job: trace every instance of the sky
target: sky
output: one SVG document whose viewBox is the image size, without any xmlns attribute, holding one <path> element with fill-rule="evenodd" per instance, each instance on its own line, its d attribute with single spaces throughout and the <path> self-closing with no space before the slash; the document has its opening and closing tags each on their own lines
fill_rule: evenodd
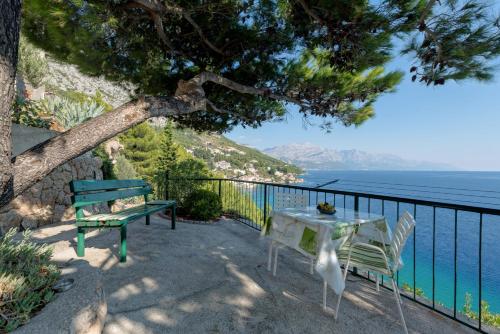
<svg viewBox="0 0 500 334">
<path fill-rule="evenodd" d="M 500 67 L 496 72 L 494 82 L 482 83 L 476 81 L 448 82 L 443 86 L 427 86 L 411 82 L 409 71 L 411 64 L 410 59 L 401 57 L 388 64 L 387 70 L 399 69 L 405 72 L 405 77 L 395 93 L 386 94 L 379 98 L 375 104 L 376 116 L 359 127 L 345 127 L 337 123 L 331 133 L 327 133 L 318 126 L 305 126 L 302 118 L 294 108 L 289 109 L 287 120 L 282 122 L 269 122 L 257 129 L 237 127 L 226 135 L 238 143 L 261 149 L 293 143 L 309 143 L 327 148 L 340 149 L 355 149 L 373 153 L 385 153 L 394 154 L 406 159 L 450 164 L 459 169 L 483 171 L 500 171 Z"/>
</svg>

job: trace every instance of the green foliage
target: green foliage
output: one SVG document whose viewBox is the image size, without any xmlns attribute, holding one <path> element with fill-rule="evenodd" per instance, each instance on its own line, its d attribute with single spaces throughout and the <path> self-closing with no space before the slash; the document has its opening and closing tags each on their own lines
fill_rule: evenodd
<svg viewBox="0 0 500 334">
<path fill-rule="evenodd" d="M 490 306 L 486 301 L 482 300 L 481 303 L 481 315 L 483 324 L 489 325 L 500 329 L 500 314 L 496 314 L 491 312 L 489 308 Z M 464 314 L 468 317 L 475 320 L 479 319 L 478 312 L 473 311 L 472 304 L 473 302 L 471 293 L 465 293 L 465 300 L 462 312 Z"/>
<path fill-rule="evenodd" d="M 169 174 L 169 178 L 173 180 L 168 182 L 168 190 L 170 198 L 176 199 L 181 208 L 186 208 L 186 199 L 193 191 L 197 191 L 203 187 L 203 183 L 192 179 L 206 178 L 212 176 L 205 163 L 201 160 L 193 158 L 187 158 L 180 161 L 173 166 Z M 165 186 L 165 175 L 159 175 L 161 185 Z"/>
<path fill-rule="evenodd" d="M 413 289 L 408 283 L 404 282 L 402 285 L 403 290 L 404 290 L 410 293 L 413 293 Z M 417 296 L 426 298 L 424 292 L 422 288 L 416 287 L 415 294 Z"/>
<path fill-rule="evenodd" d="M 124 146 L 122 153 L 127 160 L 131 162 L 139 178 L 145 179 L 150 182 L 152 181 L 157 171 L 159 158 L 161 153 L 161 135 L 146 122 L 134 127 L 119 136 L 120 143 Z"/>
<path fill-rule="evenodd" d="M 69 129 L 99 115 L 104 112 L 104 107 L 93 101 L 75 102 L 66 98 L 62 98 L 55 96 L 56 97 L 47 98 L 42 100 L 37 104 L 42 113 L 45 114 L 52 115 L 55 120 L 65 129 Z"/>
<path fill-rule="evenodd" d="M 162 139 L 161 137 L 160 154 L 158 160 L 158 168 L 156 172 L 165 174 L 170 171 L 177 162 L 178 158 L 178 147 L 175 143 L 173 139 L 173 124 L 169 121 L 165 126 L 163 130 Z"/>
<path fill-rule="evenodd" d="M 60 97 L 82 105 L 85 104 L 91 104 L 89 105 L 97 104 L 103 108 L 104 112 L 108 112 L 113 110 L 113 106 L 109 104 L 104 100 L 104 96 L 98 90 L 93 96 L 74 90 L 58 91 L 57 90 L 56 95 Z"/>
<path fill-rule="evenodd" d="M 101 160 L 103 164 L 101 170 L 102 168 L 103 174 L 103 179 L 106 180 L 117 179 L 117 178 L 114 172 L 114 167 L 112 162 L 108 155 L 105 151 L 103 145 L 101 144 L 96 148 L 92 151 L 93 155 L 99 157 Z"/>
<path fill-rule="evenodd" d="M 205 220 L 209 220 L 217 218 L 221 216 L 222 212 L 222 204 L 218 194 L 208 190 L 200 189 L 190 193 L 187 197 L 185 201 L 185 207 L 187 211 L 190 216 L 196 219 Z"/>
<path fill-rule="evenodd" d="M 16 233 L 15 229 L 10 229 L 0 240 L 0 332 L 9 332 L 27 322 L 32 315 L 54 298 L 52 287 L 59 277 L 60 273 L 55 264 L 51 262 L 52 250 L 49 246 L 35 243 L 30 240 L 31 235 L 30 231 L 24 231 L 22 241 L 15 241 L 14 237 Z"/>
<path fill-rule="evenodd" d="M 126 159 L 123 155 L 119 154 L 116 158 L 116 161 L 113 167 L 114 174 L 115 174 L 117 179 L 122 179 L 124 180 L 129 179 L 133 179 L 137 178 L 137 174 L 132 163 Z"/>
<path fill-rule="evenodd" d="M 50 117 L 43 114 L 43 111 L 39 108 L 37 103 L 33 101 L 17 97 L 14 104 L 13 108 L 12 117 L 12 122 L 14 123 L 32 127 L 45 128 L 49 128 L 50 124 Z"/>
<path fill-rule="evenodd" d="M 19 55 L 18 70 L 22 77 L 35 87 L 41 86 L 48 71 L 48 63 L 42 51 L 34 46 L 29 42 L 25 36 L 21 35 L 19 43 Z"/>
</svg>

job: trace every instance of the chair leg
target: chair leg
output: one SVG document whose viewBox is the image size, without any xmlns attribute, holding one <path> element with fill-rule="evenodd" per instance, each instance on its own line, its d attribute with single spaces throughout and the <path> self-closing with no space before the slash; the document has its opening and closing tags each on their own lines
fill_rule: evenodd
<svg viewBox="0 0 500 334">
<path fill-rule="evenodd" d="M 393 290 L 398 308 L 401 320 L 404 330 L 405 333 L 408 334 L 408 332 L 402 309 L 400 301 L 398 294 L 398 288 L 393 278 L 392 280 Z"/>
<path fill-rule="evenodd" d="M 279 246 L 275 247 L 274 264 L 273 272 L 273 276 L 276 276 L 277 266 L 278 257 L 278 253 L 279 247 L 277 247 Z"/>
<path fill-rule="evenodd" d="M 327 286 L 328 288 L 327 281 L 325 280 L 323 280 L 323 310 L 326 311 L 327 307 Z"/>
<path fill-rule="evenodd" d="M 271 240 L 269 244 L 268 259 L 267 270 L 270 271 L 271 271 L 272 263 L 272 257 L 273 245 L 273 241 Z"/>
<path fill-rule="evenodd" d="M 120 227 L 121 246 L 120 249 L 120 262 L 126 262 L 127 252 L 127 225 L 125 224 Z"/>
<path fill-rule="evenodd" d="M 144 224 L 149 225 L 150 225 L 150 215 L 147 215 L 146 218 L 146 223 Z"/>
<path fill-rule="evenodd" d="M 351 253 L 352 252 L 349 252 L 347 261 L 345 265 L 344 273 L 343 277 L 344 283 L 346 280 L 347 274 L 350 261 Z M 335 311 L 334 319 L 337 320 L 339 308 L 340 308 L 340 304 L 343 292 L 342 291 L 339 295 Z"/>
<path fill-rule="evenodd" d="M 79 257 L 83 257 L 85 252 L 85 229 L 82 227 L 78 227 L 77 232 L 77 256 Z"/>
<path fill-rule="evenodd" d="M 310 274 L 313 275 L 314 273 L 314 258 L 311 258 L 310 261 Z"/>
<path fill-rule="evenodd" d="M 400 293 L 399 287 L 397 286 L 397 282 L 395 286 L 396 286 L 397 293 L 399 300 L 400 304 L 403 305 L 403 301 L 402 297 Z"/>
</svg>

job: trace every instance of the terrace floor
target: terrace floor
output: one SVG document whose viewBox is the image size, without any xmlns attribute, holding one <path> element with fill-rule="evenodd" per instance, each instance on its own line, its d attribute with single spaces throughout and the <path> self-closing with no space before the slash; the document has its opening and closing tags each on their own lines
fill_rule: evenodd
<svg viewBox="0 0 500 334">
<path fill-rule="evenodd" d="M 292 251 L 284 250 L 280 253 L 278 274 L 275 278 L 266 269 L 268 242 L 260 238 L 257 232 L 237 222 L 225 218 L 216 223 L 199 225 L 179 222 L 176 230 L 171 230 L 169 222 L 157 215 L 151 219 L 151 226 L 145 226 L 142 220 L 128 225 L 128 259 L 126 263 L 118 263 L 118 250 L 119 230 L 91 234 L 87 239 L 86 258 L 91 266 L 100 268 L 104 274 L 104 285 L 108 306 L 108 313 L 104 329 L 105 334 L 150 333 L 387 333 L 402 332 L 397 309 L 391 292 L 384 289 L 377 293 L 374 284 L 357 277 L 349 276 L 337 323 L 333 318 L 333 310 L 324 313 L 321 306 L 322 292 L 322 281 L 318 274 L 310 276 L 306 260 Z M 473 331 L 459 324 L 406 299 L 403 310 L 410 333 L 468 333 Z M 50 228 L 36 233 L 35 237 L 48 241 L 67 240 L 62 244 L 58 241 L 55 254 L 56 259 L 74 252 L 76 232 L 70 224 L 53 236 Z M 335 305 L 336 296 L 330 289 L 328 299 L 329 306 Z"/>
</svg>

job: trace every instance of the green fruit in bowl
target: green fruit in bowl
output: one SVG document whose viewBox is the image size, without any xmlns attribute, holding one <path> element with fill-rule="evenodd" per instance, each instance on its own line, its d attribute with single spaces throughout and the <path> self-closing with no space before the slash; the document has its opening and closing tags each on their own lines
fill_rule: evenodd
<svg viewBox="0 0 500 334">
<path fill-rule="evenodd" d="M 327 202 L 322 202 L 318 204 L 317 207 L 318 210 L 323 213 L 333 213 L 336 211 L 334 206 L 333 206 Z"/>
</svg>

